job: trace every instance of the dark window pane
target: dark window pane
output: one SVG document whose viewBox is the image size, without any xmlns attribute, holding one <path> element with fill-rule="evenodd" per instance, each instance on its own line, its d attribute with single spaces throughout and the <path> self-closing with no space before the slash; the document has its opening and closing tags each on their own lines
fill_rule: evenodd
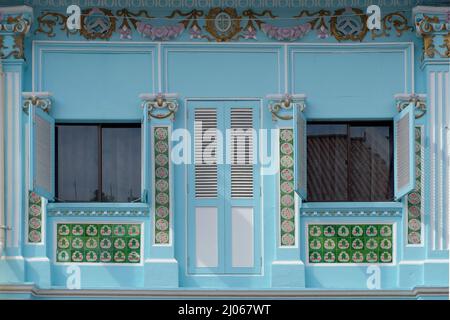
<svg viewBox="0 0 450 320">
<path fill-rule="evenodd" d="M 307 153 L 308 159 L 307 163 L 308 201 L 344 201 L 348 199 L 347 188 L 347 156 L 348 152 L 347 147 L 347 142 L 348 138 L 347 131 L 347 125 L 343 124 L 308 124 Z"/>
<path fill-rule="evenodd" d="M 102 201 L 107 202 L 129 202 L 137 200 L 141 197 L 141 131 L 139 127 L 119 128 L 121 127 L 103 127 L 102 132 Z"/>
<path fill-rule="evenodd" d="M 389 126 L 350 126 L 350 159 L 349 196 L 352 201 L 385 201 L 392 200 L 391 179 L 391 135 Z"/>
<path fill-rule="evenodd" d="M 98 126 L 66 125 L 57 125 L 57 198 L 61 201 L 71 201 L 75 202 L 84 201 L 97 201 L 98 185 Z"/>
</svg>

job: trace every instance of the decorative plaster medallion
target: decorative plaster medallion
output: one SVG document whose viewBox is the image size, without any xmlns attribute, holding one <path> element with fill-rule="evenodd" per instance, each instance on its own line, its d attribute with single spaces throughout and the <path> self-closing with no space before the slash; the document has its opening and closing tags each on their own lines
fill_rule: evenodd
<svg viewBox="0 0 450 320">
<path fill-rule="evenodd" d="M 224 42 L 232 40 L 241 30 L 241 17 L 237 13 L 236 9 L 229 7 L 224 9 L 216 7 L 210 10 L 205 18 L 206 20 L 206 30 L 213 36 L 216 41 L 220 42 Z"/>
</svg>

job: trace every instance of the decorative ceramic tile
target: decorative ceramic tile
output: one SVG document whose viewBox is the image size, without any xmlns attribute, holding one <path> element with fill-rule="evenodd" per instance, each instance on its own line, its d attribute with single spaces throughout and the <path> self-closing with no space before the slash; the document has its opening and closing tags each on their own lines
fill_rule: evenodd
<svg viewBox="0 0 450 320">
<path fill-rule="evenodd" d="M 129 224 L 113 223 L 109 224 L 81 223 L 58 223 L 56 227 L 57 237 L 57 242 L 56 261 L 61 262 L 84 263 L 139 263 L 141 260 L 141 224 Z"/>
<path fill-rule="evenodd" d="M 407 240 L 409 245 L 420 245 L 422 236 L 421 235 L 421 229 L 423 216 L 422 199 L 422 188 L 423 184 L 422 173 L 423 164 L 422 153 L 422 127 L 415 127 L 415 144 L 416 178 L 416 185 L 415 190 L 408 195 L 407 200 L 408 215 L 407 218 L 408 225 L 407 230 Z"/>
<path fill-rule="evenodd" d="M 154 227 L 154 243 L 159 244 L 168 244 L 170 237 L 169 231 L 170 219 L 170 177 L 169 138 L 169 127 L 153 127 L 154 147 L 154 197 L 155 208 Z"/>
<path fill-rule="evenodd" d="M 391 263 L 393 260 L 393 224 L 312 224 L 308 226 L 308 255 L 309 263 Z"/>
<path fill-rule="evenodd" d="M 294 182 L 294 147 L 293 128 L 284 128 L 279 130 L 279 142 L 280 148 L 279 152 L 280 160 L 279 200 L 280 202 L 280 236 L 281 246 L 295 246 L 295 205 Z"/>
<path fill-rule="evenodd" d="M 28 243 L 42 243 L 42 200 L 40 196 L 33 192 L 29 190 L 28 199 Z"/>
</svg>

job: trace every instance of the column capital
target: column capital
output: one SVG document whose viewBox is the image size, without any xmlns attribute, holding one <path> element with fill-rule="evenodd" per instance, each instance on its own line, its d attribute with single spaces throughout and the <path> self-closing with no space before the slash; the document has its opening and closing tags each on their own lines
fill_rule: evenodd
<svg viewBox="0 0 450 320">
<path fill-rule="evenodd" d="M 416 6 L 418 7 L 413 8 L 413 13 L 417 35 L 423 38 L 423 59 L 425 63 L 449 62 L 450 54 L 450 7 Z"/>
<path fill-rule="evenodd" d="M 33 8 L 26 6 L 17 6 L 13 7 L 0 7 L 0 59 L 5 60 L 24 59 L 24 37 L 30 30 L 33 19 Z"/>
</svg>

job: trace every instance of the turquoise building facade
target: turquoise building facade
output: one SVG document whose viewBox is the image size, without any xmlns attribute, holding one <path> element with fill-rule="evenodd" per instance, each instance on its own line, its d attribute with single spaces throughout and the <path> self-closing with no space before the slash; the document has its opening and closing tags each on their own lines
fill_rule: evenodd
<svg viewBox="0 0 450 320">
<path fill-rule="evenodd" d="M 239 297 L 448 299 L 450 164 L 450 8 L 448 2 L 373 1 L 380 9 L 380 29 L 369 29 L 372 14 L 366 11 L 370 4 L 363 1 L 184 2 L 180 1 L 2 1 L 0 8 L 0 155 L 0 298 L 82 298 Z M 356 124 L 376 122 L 390 127 L 392 166 L 392 196 L 387 200 L 360 201 L 353 199 L 311 201 L 316 177 L 312 169 L 313 144 L 308 140 L 311 124 L 347 123 L 349 130 Z M 104 140 L 108 128 L 120 125 L 140 128 L 136 150 L 123 147 L 139 164 L 139 192 L 127 201 L 111 201 L 99 194 L 94 201 L 63 201 L 60 157 L 63 126 L 98 126 Z M 232 159 L 240 152 L 227 138 L 246 137 L 254 163 L 241 165 L 220 160 L 230 150 Z M 199 152 L 207 142 L 215 141 L 212 164 L 198 163 Z M 77 8 L 66 11 L 72 3 L 80 6 L 80 29 L 68 29 Z M 225 131 L 229 129 L 255 129 L 253 136 Z M 82 148 L 86 168 L 95 155 Z M 213 131 L 207 139 L 198 123 Z M 76 153 L 68 153 L 68 160 L 82 158 Z M 127 172 L 134 163 L 117 170 Z M 384 184 L 374 178 L 371 185 Z M 363 168 L 370 164 L 360 158 Z"/>
</svg>

